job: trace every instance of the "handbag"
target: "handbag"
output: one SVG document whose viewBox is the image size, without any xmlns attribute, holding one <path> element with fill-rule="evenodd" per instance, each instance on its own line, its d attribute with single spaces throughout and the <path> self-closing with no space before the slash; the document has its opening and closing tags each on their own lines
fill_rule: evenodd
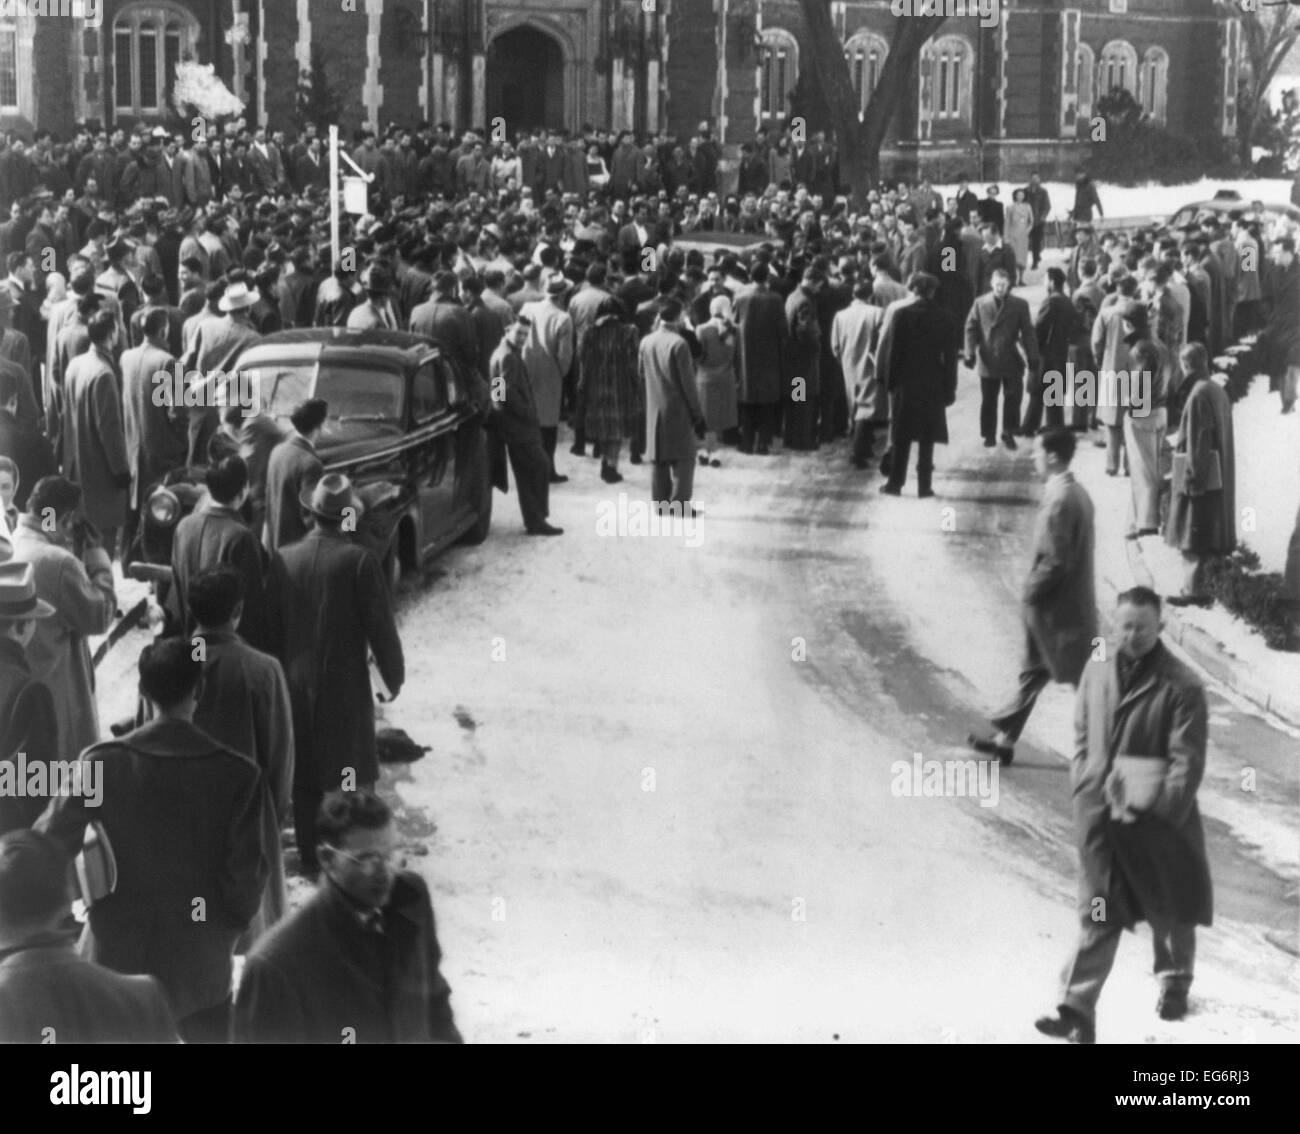
<svg viewBox="0 0 1300 1134">
<path fill-rule="evenodd" d="M 1175 452 L 1173 458 L 1173 484 L 1188 495 L 1200 495 L 1207 492 L 1223 490 L 1223 480 L 1219 450 L 1210 450 L 1209 471 L 1206 480 L 1206 484 L 1195 493 L 1189 491 L 1186 486 L 1191 467 L 1188 454 L 1184 452 Z"/>
</svg>

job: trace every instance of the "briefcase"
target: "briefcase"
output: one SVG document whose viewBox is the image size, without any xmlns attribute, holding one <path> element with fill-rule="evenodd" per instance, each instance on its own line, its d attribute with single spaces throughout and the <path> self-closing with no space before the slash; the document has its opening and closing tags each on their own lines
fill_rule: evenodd
<svg viewBox="0 0 1300 1134">
<path fill-rule="evenodd" d="M 1207 482 L 1195 495 L 1223 489 L 1223 482 L 1220 455 L 1218 450 L 1211 450 Z M 1172 484 L 1180 491 L 1187 492 L 1186 485 L 1190 465 L 1188 454 L 1176 451 L 1173 456 Z"/>
<path fill-rule="evenodd" d="M 87 825 L 84 836 L 82 849 L 75 859 L 75 870 L 81 898 L 88 909 L 101 900 L 115 891 L 118 880 L 117 865 L 111 843 L 100 821 L 92 820 Z"/>
</svg>

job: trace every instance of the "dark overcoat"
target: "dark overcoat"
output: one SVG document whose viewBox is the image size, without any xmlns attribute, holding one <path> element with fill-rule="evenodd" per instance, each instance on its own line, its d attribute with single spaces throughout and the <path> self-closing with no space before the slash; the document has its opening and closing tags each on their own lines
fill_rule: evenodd
<svg viewBox="0 0 1300 1134">
<path fill-rule="evenodd" d="M 182 465 L 186 457 L 187 420 L 184 407 L 174 405 L 174 377 L 176 360 L 165 351 L 147 343 L 124 352 L 121 359 L 123 391 L 123 421 L 127 458 L 132 477 L 130 505 L 134 510 L 142 507 L 146 492 L 168 472 Z"/>
<path fill-rule="evenodd" d="M 1075 748 L 1070 770 L 1076 842 L 1081 868 L 1077 907 L 1082 923 L 1091 927 L 1100 915 L 1109 924 L 1130 928 L 1139 920 L 1209 925 L 1212 919 L 1212 891 L 1201 822 L 1195 796 L 1205 768 L 1208 719 L 1204 689 L 1195 674 L 1159 643 L 1145 673 L 1127 695 L 1120 696 L 1117 650 L 1086 665 L 1075 703 Z M 1161 790 L 1151 810 L 1129 825 L 1113 821 L 1102 789 L 1116 756 L 1136 756 L 1168 760 Z"/>
<path fill-rule="evenodd" d="M 82 945 L 83 956 L 122 973 L 147 973 L 161 981 L 177 1020 L 221 1002 L 230 992 L 234 944 L 259 908 L 269 864 L 263 841 L 270 801 L 262 773 L 250 759 L 227 748 L 189 722 L 163 719 L 149 722 L 117 740 L 94 745 L 81 754 L 83 765 L 98 765 L 102 798 L 96 807 L 86 793 L 59 797 L 39 822 L 71 855 L 80 849 L 87 822 L 101 822 L 118 863 L 117 889 L 92 905 Z M 82 783 L 96 783 L 87 771 Z"/>
<path fill-rule="evenodd" d="M 734 317 L 738 330 L 736 362 L 739 386 L 739 402 L 747 404 L 777 404 L 785 391 L 787 350 L 790 336 L 784 301 L 781 296 L 766 288 L 749 287 L 740 291 L 735 300 Z"/>
<path fill-rule="evenodd" d="M 1050 480 L 1035 522 L 1032 541 L 1031 562 L 1022 597 L 1024 624 L 1038 658 L 1046 663 L 1053 681 L 1077 684 L 1093 650 L 1097 627 L 1094 568 L 1094 510 L 1088 492 L 1067 472 Z"/>
<path fill-rule="evenodd" d="M 296 784 L 322 791 L 340 789 L 346 769 L 353 769 L 357 786 L 372 783 L 378 778 L 374 709 L 368 657 L 373 652 L 380 675 L 390 691 L 397 693 L 405 679 L 404 656 L 394 617 L 391 599 L 378 557 L 340 531 L 316 528 L 300 541 L 282 549 L 273 562 L 278 628 L 277 655 L 288 679 L 293 715 Z"/>
<path fill-rule="evenodd" d="M 267 462 L 265 496 L 266 518 L 265 545 L 271 553 L 302 538 L 308 530 L 301 508 L 300 495 L 304 488 L 315 485 L 323 474 L 323 465 L 309 441 L 295 432 L 281 442 L 273 449 Z"/>
<path fill-rule="evenodd" d="M 877 380 L 885 385 L 891 396 L 891 438 L 894 443 L 927 442 L 948 443 L 946 408 L 955 401 L 957 384 L 958 324 L 951 314 L 933 302 L 919 300 L 901 303 L 887 316 L 878 351 Z"/>
<path fill-rule="evenodd" d="M 695 380 L 695 365 L 687 342 L 678 332 L 662 328 L 647 336 L 640 344 L 639 369 L 645 383 L 646 397 L 646 460 L 652 462 L 671 462 L 695 459 L 697 449 L 695 427 L 703 421 Z"/>
<path fill-rule="evenodd" d="M 82 486 L 84 516 L 101 530 L 121 528 L 127 520 L 128 486 L 117 482 L 130 474 L 122 414 L 120 382 L 113 360 L 99 348 L 94 346 L 73 360 L 66 374 L 63 428 L 63 465 L 65 475 Z"/>
<path fill-rule="evenodd" d="M 236 1043 L 302 1043 L 339 1044 L 346 1035 L 354 1043 L 462 1043 L 450 1005 L 450 988 L 440 970 L 441 955 L 428 887 L 417 873 L 398 872 L 391 896 L 382 911 L 383 930 L 367 929 L 346 897 L 331 883 L 324 880 L 305 905 L 276 927 L 249 953 L 234 1008 L 233 1034 Z"/>
<path fill-rule="evenodd" d="M 1186 480 L 1173 482 L 1165 535 L 1168 544 L 1181 550 L 1201 554 L 1227 553 L 1236 546 L 1235 457 L 1231 404 L 1224 390 L 1207 375 L 1192 383 L 1184 402 L 1175 452 L 1187 456 L 1188 472 Z M 1208 489 L 1216 452 L 1220 470 L 1221 489 Z"/>
<path fill-rule="evenodd" d="M 244 582 L 244 605 L 238 631 L 246 641 L 258 648 L 270 647 L 265 591 L 268 565 L 261 544 L 237 512 L 205 496 L 203 503 L 179 523 L 174 533 L 171 562 L 174 582 L 168 593 L 168 603 L 180 626 L 188 633 L 194 629 L 188 605 L 188 593 L 193 578 L 202 571 L 221 566 L 230 566 L 239 572 Z"/>
</svg>

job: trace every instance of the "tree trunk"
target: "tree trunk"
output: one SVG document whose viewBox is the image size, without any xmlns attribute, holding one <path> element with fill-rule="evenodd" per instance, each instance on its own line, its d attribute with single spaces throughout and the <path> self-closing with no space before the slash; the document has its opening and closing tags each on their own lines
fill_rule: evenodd
<svg viewBox="0 0 1300 1134">
<path fill-rule="evenodd" d="M 835 126 L 836 138 L 842 159 L 841 168 L 850 178 L 851 206 L 856 212 L 864 208 L 867 191 L 879 180 L 880 152 L 893 117 L 909 91 L 920 48 L 946 20 L 945 16 L 923 16 L 896 20 L 893 40 L 875 89 L 860 120 L 859 111 L 860 100 L 854 89 L 842 44 L 833 24 L 828 0 L 801 0 L 809 37 L 812 60 Z"/>
</svg>

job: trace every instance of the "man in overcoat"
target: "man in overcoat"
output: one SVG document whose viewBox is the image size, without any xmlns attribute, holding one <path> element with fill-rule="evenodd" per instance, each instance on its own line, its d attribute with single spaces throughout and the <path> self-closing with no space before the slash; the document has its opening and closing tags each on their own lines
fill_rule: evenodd
<svg viewBox="0 0 1300 1134">
<path fill-rule="evenodd" d="M 37 595 L 56 609 L 56 616 L 40 621 L 26 654 L 33 675 L 49 688 L 54 700 L 59 729 L 59 749 L 69 758 L 100 739 L 92 660 L 87 638 L 108 632 L 117 605 L 111 561 L 93 529 L 87 528 L 81 515 L 81 490 L 62 476 L 50 476 L 35 484 L 13 539 L 14 557 L 33 565 Z"/>
<path fill-rule="evenodd" d="M 1046 488 L 1033 533 L 1030 571 L 1023 588 L 1021 609 L 1025 635 L 1018 688 L 1007 704 L 990 718 L 996 731 L 992 738 L 971 737 L 972 747 L 1010 764 L 1017 741 L 1043 688 L 1051 681 L 1067 682 L 1075 687 L 1094 648 L 1097 631 L 1094 565 L 1094 508 L 1089 494 L 1074 478 L 1069 468 L 1076 448 L 1076 434 L 1064 425 L 1049 427 L 1037 436 L 1034 455 L 1037 472 L 1046 479 Z"/>
<path fill-rule="evenodd" d="M 98 799 L 84 791 L 57 798 L 38 825 L 71 855 L 80 850 L 88 822 L 100 822 L 117 863 L 117 888 L 92 904 L 82 950 L 87 958 L 123 973 L 152 975 L 161 981 L 186 1042 L 224 1042 L 228 1033 L 234 945 L 258 909 L 268 874 L 264 835 L 270 803 L 262 773 L 250 759 L 225 747 L 191 723 L 203 674 L 189 639 L 173 636 L 146 646 L 139 661 L 140 689 L 153 719 L 120 739 L 93 746 L 81 754 L 82 783 L 99 785 Z"/>
<path fill-rule="evenodd" d="M 462 1043 L 450 1003 L 451 989 L 440 970 L 441 954 L 428 886 L 418 874 L 406 871 L 396 851 L 396 837 L 391 809 L 371 791 L 332 792 L 324 798 L 317 821 L 323 877 L 313 896 L 250 951 L 241 981 L 235 1011 L 233 1037 L 236 1043 Z"/>
<path fill-rule="evenodd" d="M 695 366 L 689 347 L 678 326 L 684 310 L 679 299 L 666 297 L 659 302 L 655 329 L 641 342 L 639 354 L 639 369 L 646 386 L 646 457 L 653 465 L 652 500 L 661 509 L 669 505 L 680 506 L 684 515 L 690 514 L 697 444 L 705 433 L 705 424 L 696 389 Z"/>
<path fill-rule="evenodd" d="M 90 347 L 71 361 L 66 374 L 63 426 L 63 470 L 69 478 L 82 486 L 84 517 L 101 531 L 104 547 L 111 558 L 116 551 L 118 531 L 125 525 L 131 478 L 122 414 L 122 390 L 113 351 L 119 324 L 109 311 L 99 311 L 91 319 L 88 329 Z"/>
<path fill-rule="evenodd" d="M 561 483 L 569 479 L 556 471 L 554 461 L 565 379 L 574 360 L 575 346 L 572 321 L 564 306 L 569 287 L 568 281 L 558 274 L 546 284 L 546 298 L 525 305 L 520 311 L 521 316 L 526 314 L 531 322 L 531 330 L 522 355 L 534 396 L 544 444 L 548 456 L 550 483 Z"/>
<path fill-rule="evenodd" d="M 959 326 L 952 315 L 935 302 L 938 281 L 928 273 L 915 273 L 908 282 L 915 302 L 897 301 L 884 319 L 878 354 L 877 379 L 890 392 L 890 452 L 887 463 L 890 477 L 880 490 L 889 495 L 900 495 L 906 478 L 911 443 L 918 444 L 917 476 L 919 497 L 932 496 L 933 445 L 948 443 L 946 408 L 956 400 Z"/>
<path fill-rule="evenodd" d="M 734 307 L 734 318 L 738 329 L 736 363 L 739 387 L 739 411 L 741 435 L 740 452 L 767 455 L 777 424 L 778 407 L 785 389 L 785 370 L 790 334 L 783 298 L 771 290 L 769 265 L 760 261 L 750 272 L 751 285 L 738 292 Z"/>
<path fill-rule="evenodd" d="M 1086 665 L 1076 702 L 1074 751 L 1070 769 L 1076 842 L 1080 857 L 1078 904 L 1081 937 L 1065 969 L 1058 1014 L 1035 1022 L 1039 1032 L 1078 1043 L 1095 1042 L 1096 1003 L 1113 964 L 1122 931 L 1146 920 L 1152 928 L 1155 973 L 1160 989 L 1156 1010 L 1163 1020 L 1179 1020 L 1186 1014 L 1195 954 L 1195 926 L 1212 924 L 1212 887 L 1196 796 L 1205 768 L 1208 722 L 1205 692 L 1199 677 L 1161 644 L 1160 598 L 1144 586 L 1120 594 L 1117 609 L 1117 647 Z M 1158 784 L 1150 802 L 1134 806 L 1139 796 L 1128 772 L 1115 767 L 1118 756 L 1154 761 Z"/>
<path fill-rule="evenodd" d="M 315 450 L 315 443 L 320 437 L 325 426 L 328 410 L 327 403 L 321 399 L 308 399 L 295 407 L 290 416 L 294 432 L 272 449 L 267 464 L 265 493 L 266 511 L 265 547 L 272 553 L 302 538 L 308 530 L 303 517 L 299 500 L 303 489 L 314 485 L 323 474 L 323 465 Z"/>
<path fill-rule="evenodd" d="M 328 473 L 301 495 L 302 506 L 314 516 L 315 526 L 306 537 L 280 550 L 273 564 L 279 639 L 276 651 L 290 685 L 295 746 L 294 821 L 303 872 L 309 876 L 317 873 L 315 817 L 323 795 L 331 790 L 372 786 L 378 777 L 374 707 L 368 658 L 373 653 L 380 679 L 394 698 L 405 680 L 405 663 L 390 596 L 378 558 L 353 538 L 363 508 L 346 476 Z"/>
</svg>

